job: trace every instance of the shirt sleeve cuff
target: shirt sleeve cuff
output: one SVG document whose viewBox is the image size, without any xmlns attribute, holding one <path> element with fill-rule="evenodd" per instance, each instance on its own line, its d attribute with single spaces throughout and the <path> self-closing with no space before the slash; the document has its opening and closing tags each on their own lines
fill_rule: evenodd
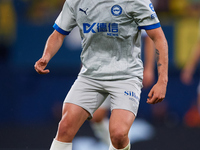
<svg viewBox="0 0 200 150">
<path fill-rule="evenodd" d="M 156 24 L 145 26 L 138 26 L 139 31 L 140 30 L 143 29 L 148 30 L 155 29 L 161 27 L 160 23 L 156 23 Z"/>
<path fill-rule="evenodd" d="M 60 33 L 64 35 L 67 35 L 71 32 L 65 31 L 62 29 L 55 23 L 53 26 L 54 29 Z"/>
</svg>

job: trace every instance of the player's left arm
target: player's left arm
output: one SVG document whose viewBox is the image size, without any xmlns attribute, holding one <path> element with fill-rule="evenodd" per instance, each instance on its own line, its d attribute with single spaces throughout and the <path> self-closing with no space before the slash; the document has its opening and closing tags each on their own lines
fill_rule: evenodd
<svg viewBox="0 0 200 150">
<path fill-rule="evenodd" d="M 168 44 L 162 29 L 160 26 L 159 28 L 148 30 L 146 30 L 146 31 L 149 36 L 154 42 L 156 50 L 156 57 L 158 73 L 158 79 L 157 83 L 153 86 L 148 95 L 147 103 L 152 104 L 154 104 L 160 102 L 165 98 L 167 85 L 168 81 Z"/>
</svg>

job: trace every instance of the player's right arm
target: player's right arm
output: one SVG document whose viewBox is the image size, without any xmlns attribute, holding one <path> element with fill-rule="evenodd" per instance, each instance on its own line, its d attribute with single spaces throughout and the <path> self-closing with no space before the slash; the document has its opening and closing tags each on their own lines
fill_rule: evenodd
<svg viewBox="0 0 200 150">
<path fill-rule="evenodd" d="M 62 45 L 65 37 L 67 35 L 64 35 L 60 33 L 55 30 L 54 31 L 49 37 L 46 43 L 42 57 L 36 62 L 34 66 L 36 71 L 40 74 L 46 74 L 50 72 L 48 69 L 45 69 L 48 63 L 51 59 L 58 51 Z"/>
</svg>

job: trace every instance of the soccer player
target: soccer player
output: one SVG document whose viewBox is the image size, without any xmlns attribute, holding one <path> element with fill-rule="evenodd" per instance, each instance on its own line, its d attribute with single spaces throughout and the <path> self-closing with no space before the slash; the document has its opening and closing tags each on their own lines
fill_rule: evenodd
<svg viewBox="0 0 200 150">
<path fill-rule="evenodd" d="M 83 65 L 77 79 L 74 83 L 66 97 L 63 106 L 63 111 L 61 120 L 59 124 L 57 134 L 52 143 L 50 150 L 72 150 L 72 141 L 77 132 L 86 119 L 91 119 L 94 112 L 103 102 L 109 94 L 111 97 L 111 114 L 109 124 L 110 137 L 111 141 L 109 150 L 115 150 L 119 149 L 126 150 L 130 150 L 130 142 L 128 136 L 129 130 L 137 114 L 142 86 L 143 66 L 141 59 L 141 29 L 145 29 L 149 37 L 154 41 L 156 49 L 156 54 L 158 70 L 158 82 L 153 86 L 148 95 L 147 103 L 151 104 L 155 104 L 162 101 L 165 97 L 168 78 L 168 47 L 167 42 L 152 4 L 149 0 L 128 0 L 118 1 L 97 0 L 93 1 L 89 0 L 66 0 L 62 11 L 56 20 L 54 26 L 55 29 L 48 39 L 42 57 L 35 64 L 35 68 L 38 73 L 43 74 L 49 73 L 49 69 L 45 68 L 53 56 L 57 53 L 61 46 L 65 37 L 75 26 L 79 27 L 82 39 L 82 47 L 81 60 Z"/>
</svg>

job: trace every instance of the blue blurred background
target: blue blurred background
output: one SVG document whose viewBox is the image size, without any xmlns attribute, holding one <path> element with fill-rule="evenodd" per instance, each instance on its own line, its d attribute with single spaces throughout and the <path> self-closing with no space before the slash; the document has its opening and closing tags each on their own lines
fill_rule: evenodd
<svg viewBox="0 0 200 150">
<path fill-rule="evenodd" d="M 51 72 L 50 74 L 42 75 L 37 74 L 34 69 L 34 64 L 42 55 L 46 40 L 53 30 L 52 26 L 57 16 L 61 10 L 64 0 L 0 0 L 0 150 L 13 149 L 42 149 L 47 150 L 50 146 L 52 140 L 56 134 L 57 126 L 61 116 L 62 103 L 68 91 L 76 78 L 80 68 L 80 57 L 81 49 L 77 45 L 71 46 L 72 41 L 67 38 L 60 50 L 50 62 L 48 66 Z M 187 61 L 194 45 L 198 38 L 200 13 L 199 0 L 165 0 L 159 1 L 153 0 L 156 9 L 169 45 L 169 80 L 166 98 L 163 103 L 153 106 L 146 103 L 147 96 L 150 89 L 143 89 L 139 111 L 138 118 L 144 120 L 154 130 L 154 135 L 147 139 L 131 143 L 134 150 L 144 150 L 148 149 L 155 150 L 173 150 L 177 149 L 186 150 L 196 150 L 200 148 L 200 121 L 189 122 L 185 116 L 190 112 L 190 118 L 198 118 L 198 114 L 192 109 L 196 104 L 197 92 L 197 88 L 199 81 L 199 65 L 194 75 L 193 82 L 189 85 L 183 84 L 180 79 L 180 72 L 182 68 Z M 98 141 L 94 135 L 87 120 L 79 131 L 77 137 L 87 136 L 93 138 Z"/>
</svg>

